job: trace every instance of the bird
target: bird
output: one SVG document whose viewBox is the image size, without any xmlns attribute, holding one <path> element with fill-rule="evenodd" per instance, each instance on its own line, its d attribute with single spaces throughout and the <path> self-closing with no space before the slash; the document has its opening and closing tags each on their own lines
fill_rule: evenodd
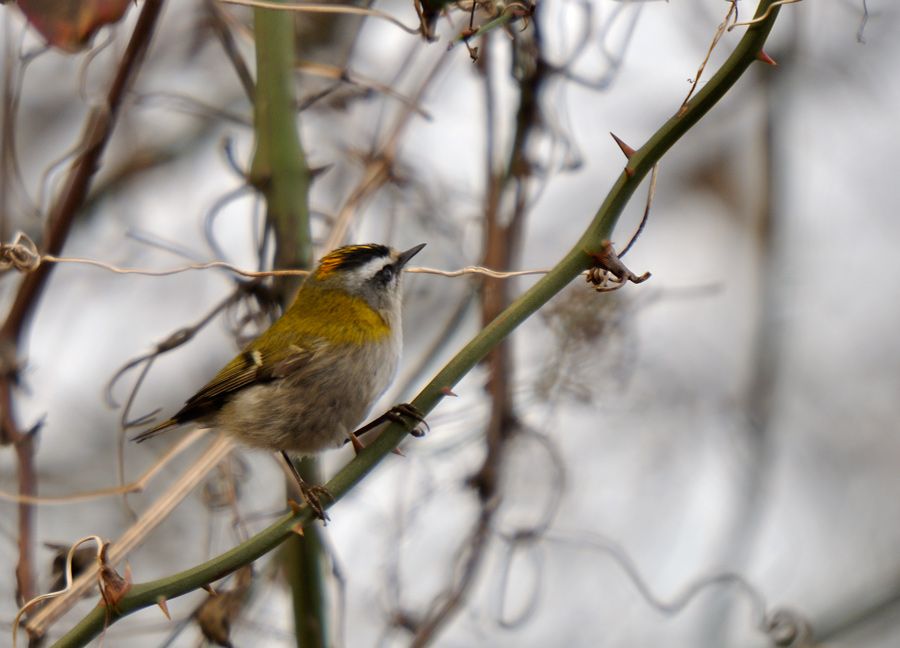
<svg viewBox="0 0 900 648">
<path fill-rule="evenodd" d="M 363 446 L 353 432 L 379 397 L 387 390 L 396 372 L 402 349 L 401 299 L 402 269 L 424 247 L 424 243 L 401 252 L 379 243 L 347 245 L 327 253 L 302 283 L 294 300 L 279 319 L 247 345 L 171 417 L 134 437 L 140 443 L 166 430 L 190 423 L 215 428 L 249 446 L 281 452 L 294 476 L 304 499 L 319 519 L 327 520 L 320 498 L 328 492 L 322 487 L 307 484 L 296 471 L 288 453 L 309 456 L 351 441 L 357 451 Z M 400 405 L 361 429 L 366 431 L 386 419 L 409 417 L 424 421 L 412 405 Z"/>
</svg>

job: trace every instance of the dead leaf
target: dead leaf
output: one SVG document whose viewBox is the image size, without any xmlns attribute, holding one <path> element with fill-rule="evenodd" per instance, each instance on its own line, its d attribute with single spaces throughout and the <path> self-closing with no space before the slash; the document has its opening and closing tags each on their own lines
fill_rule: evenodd
<svg viewBox="0 0 900 648">
<path fill-rule="evenodd" d="M 109 544 L 107 541 L 102 547 L 99 558 L 100 566 L 100 571 L 99 575 L 101 596 L 107 608 L 116 609 L 120 600 L 127 594 L 131 587 L 131 577 L 130 570 L 126 570 L 126 575 L 123 579 L 114 568 L 110 566 L 107 560 L 107 552 Z"/>
<path fill-rule="evenodd" d="M 211 642 L 226 648 L 233 648 L 230 639 L 230 631 L 234 622 L 240 614 L 248 598 L 253 577 L 252 568 L 248 566 L 243 568 L 236 573 L 234 587 L 211 596 L 194 612 L 195 619 L 203 635 Z"/>
<path fill-rule="evenodd" d="M 130 0 L 19 0 L 17 4 L 30 24 L 45 38 L 50 45 L 70 53 L 76 53 L 88 47 L 94 34 L 105 25 L 117 22 L 121 19 L 130 4 Z"/>
</svg>

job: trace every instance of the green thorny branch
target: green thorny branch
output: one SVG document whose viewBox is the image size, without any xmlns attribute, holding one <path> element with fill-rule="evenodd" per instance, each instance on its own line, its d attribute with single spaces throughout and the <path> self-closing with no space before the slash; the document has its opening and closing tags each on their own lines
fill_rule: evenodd
<svg viewBox="0 0 900 648">
<path fill-rule="evenodd" d="M 644 145 L 634 152 L 582 236 L 560 262 L 481 331 L 432 379 L 411 403 L 423 413 L 429 413 L 454 385 L 497 344 L 593 263 L 592 254 L 600 255 L 624 207 L 643 179 L 668 150 L 716 104 L 759 56 L 778 15 L 778 0 L 760 0 L 755 16 L 762 19 L 750 25 L 730 56 L 702 89 L 672 117 L 662 125 Z M 298 512 L 286 515 L 247 541 L 200 565 L 159 580 L 134 585 L 112 610 L 100 604 L 54 645 L 58 648 L 83 646 L 111 623 L 142 608 L 154 605 L 160 600 L 179 596 L 215 581 L 262 556 L 285 541 L 297 526 L 311 521 L 310 511 L 306 507 Z M 353 460 L 337 473 L 327 485 L 335 500 L 340 499 L 357 484 L 405 438 L 413 425 L 392 423 Z"/>
</svg>

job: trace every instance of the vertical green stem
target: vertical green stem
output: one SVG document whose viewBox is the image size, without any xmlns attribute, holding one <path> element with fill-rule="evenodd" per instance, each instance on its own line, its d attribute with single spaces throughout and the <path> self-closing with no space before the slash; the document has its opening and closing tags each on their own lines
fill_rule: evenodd
<svg viewBox="0 0 900 648">
<path fill-rule="evenodd" d="M 250 172 L 251 182 L 265 195 L 267 206 L 267 227 L 275 233 L 275 255 L 273 265 L 277 268 L 309 268 L 312 263 L 312 243 L 309 222 L 308 198 L 310 175 L 297 127 L 293 72 L 294 50 L 293 13 L 255 8 L 254 21 L 257 50 L 257 81 L 254 118 L 256 146 Z M 280 281 L 278 288 L 282 303 L 289 303 L 298 281 Z"/>
<path fill-rule="evenodd" d="M 292 589 L 293 607 L 297 645 L 306 648 L 325 648 L 327 644 L 327 603 L 323 570 L 324 550 L 321 536 L 322 530 L 316 521 L 304 526 L 304 535 L 290 537 L 283 547 L 284 566 Z M 317 461 L 312 458 L 304 458 L 297 467 L 302 477 L 309 483 L 322 483 Z"/>
<path fill-rule="evenodd" d="M 312 263 L 312 246 L 308 204 L 310 174 L 298 132 L 294 91 L 294 18 L 291 12 L 254 9 L 254 23 L 257 51 L 257 84 L 254 98 L 256 145 L 250 173 L 251 181 L 266 198 L 266 228 L 274 234 L 275 244 L 273 266 L 278 269 L 309 268 Z M 296 639 L 297 645 L 306 648 L 324 647 L 327 643 L 327 611 L 322 571 L 322 545 L 318 529 L 310 525 L 304 537 L 293 535 L 284 548 L 284 565 L 292 591 Z M 275 287 L 282 306 L 287 307 L 300 281 L 292 278 L 281 278 Z M 316 461 L 309 459 L 300 464 L 300 473 L 309 483 L 320 483 Z"/>
</svg>

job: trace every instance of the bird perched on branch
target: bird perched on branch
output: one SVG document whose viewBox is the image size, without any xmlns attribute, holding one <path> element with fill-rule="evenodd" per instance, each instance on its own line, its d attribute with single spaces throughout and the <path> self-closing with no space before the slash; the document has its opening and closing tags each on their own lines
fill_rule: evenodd
<svg viewBox="0 0 900 648">
<path fill-rule="evenodd" d="M 402 346 L 401 311 L 401 275 L 405 264 L 426 245 L 421 244 L 401 253 L 381 244 L 349 245 L 328 253 L 302 284 L 293 303 L 281 317 L 218 372 L 214 378 L 189 399 L 175 415 L 134 437 L 138 443 L 172 427 L 194 422 L 221 430 L 248 445 L 282 452 L 297 481 L 304 499 L 321 519 L 326 519 L 320 499 L 325 489 L 304 483 L 287 454 L 311 455 L 328 448 L 340 446 L 349 439 L 357 450 L 362 447 L 354 432 L 374 402 L 387 389 L 396 371 Z M 376 421 L 405 416 L 422 419 L 409 405 L 400 405 Z"/>
</svg>

